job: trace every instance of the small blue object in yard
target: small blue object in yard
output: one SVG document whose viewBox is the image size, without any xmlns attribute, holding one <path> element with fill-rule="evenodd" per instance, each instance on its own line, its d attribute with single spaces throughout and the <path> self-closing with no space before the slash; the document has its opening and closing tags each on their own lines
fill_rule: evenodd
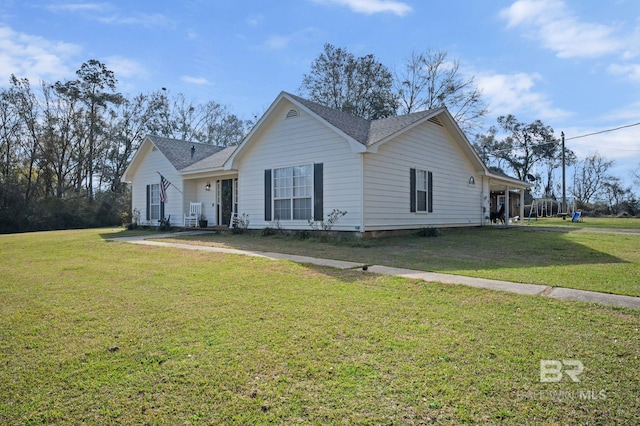
<svg viewBox="0 0 640 426">
<path fill-rule="evenodd" d="M 573 213 L 571 221 L 574 222 L 579 222 L 581 218 L 581 212 L 579 211 L 577 211 Z"/>
</svg>

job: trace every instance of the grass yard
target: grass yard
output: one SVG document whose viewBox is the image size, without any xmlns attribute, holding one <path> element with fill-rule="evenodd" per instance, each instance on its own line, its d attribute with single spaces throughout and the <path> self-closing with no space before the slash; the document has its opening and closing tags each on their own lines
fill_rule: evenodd
<svg viewBox="0 0 640 426">
<path fill-rule="evenodd" d="M 345 271 L 234 255 L 214 254 L 103 241 L 108 230 L 87 230 L 0 236 L 0 424 L 425 424 L 637 424 L 640 420 L 638 372 L 640 368 L 640 312 L 636 311 L 373 275 L 356 270 Z M 585 365 L 577 383 L 564 374 L 560 382 L 540 382 L 540 360 L 576 360 Z M 587 247 L 579 250 L 599 256 L 618 257 Z M 441 244 L 446 238 L 421 240 L 421 244 Z M 568 240 L 572 248 L 585 243 Z"/>
<path fill-rule="evenodd" d="M 539 220 L 547 226 L 495 227 L 443 229 L 442 236 L 432 238 L 409 236 L 364 240 L 321 242 L 316 239 L 304 240 L 295 237 L 279 235 L 263 237 L 256 233 L 239 235 L 213 234 L 190 236 L 177 235 L 168 242 L 177 239 L 191 243 L 251 250 L 280 252 L 367 263 L 517 282 L 572 288 L 635 296 L 640 296 L 640 231 L 632 229 L 627 232 L 620 227 L 626 223 L 640 223 L 634 219 L 614 219 L 601 223 L 619 228 L 585 228 L 582 223 L 569 227 L 553 226 L 562 219 Z M 564 221 L 566 226 L 572 223 Z"/>
<path fill-rule="evenodd" d="M 525 218 L 524 222 L 526 225 L 537 226 L 547 226 L 566 227 L 570 229 L 627 229 L 640 230 L 640 218 L 630 217 L 629 218 L 597 217 L 583 216 L 579 222 L 571 222 L 570 217 L 565 220 L 561 218 L 555 217 L 540 218 L 538 219 L 532 218 L 530 221 Z"/>
</svg>

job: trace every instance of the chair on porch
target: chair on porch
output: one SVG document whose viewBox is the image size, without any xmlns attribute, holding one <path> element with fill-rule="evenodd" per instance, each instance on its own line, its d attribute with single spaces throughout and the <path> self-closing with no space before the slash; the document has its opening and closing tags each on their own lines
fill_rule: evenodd
<svg viewBox="0 0 640 426">
<path fill-rule="evenodd" d="M 198 227 L 198 221 L 200 218 L 202 210 L 202 202 L 191 202 L 190 205 L 189 212 L 184 215 L 184 227 Z"/>
</svg>

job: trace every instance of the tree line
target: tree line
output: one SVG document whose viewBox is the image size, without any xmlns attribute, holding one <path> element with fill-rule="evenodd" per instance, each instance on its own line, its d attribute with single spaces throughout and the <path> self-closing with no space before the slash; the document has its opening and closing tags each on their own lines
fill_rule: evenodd
<svg viewBox="0 0 640 426">
<path fill-rule="evenodd" d="M 80 67 L 73 80 L 50 82 L 41 81 L 34 87 L 28 79 L 11 76 L 8 88 L 0 89 L 0 233 L 40 230 L 116 225 L 128 222 L 130 214 L 130 195 L 120 179 L 146 134 L 225 146 L 238 144 L 254 124 L 252 120 L 241 119 L 224 106 L 212 100 L 205 103 L 194 103 L 181 94 L 171 95 L 164 87 L 150 93 L 129 97 L 118 92 L 116 75 L 99 61 L 90 59 Z M 533 182 L 536 197 L 556 198 L 560 189 L 556 177 L 563 151 L 554 130 L 539 120 L 529 123 L 520 122 L 513 114 L 499 117 L 496 125 L 481 133 L 488 110 L 473 77 L 463 76 L 457 60 L 449 60 L 446 52 L 435 50 L 412 54 L 398 71 L 393 72 L 372 55 L 357 57 L 345 49 L 326 44 L 303 78 L 298 94 L 318 103 L 368 119 L 376 119 L 434 108 L 446 107 L 470 138 L 478 154 L 493 171 L 511 174 L 522 180 Z M 614 163 L 594 153 L 580 160 L 570 149 L 565 149 L 565 161 L 576 170 L 568 190 L 580 208 L 616 214 L 623 211 L 636 215 L 639 204 L 631 188 L 623 187 L 620 180 L 609 173 Z"/>
<path fill-rule="evenodd" d="M 117 80 L 113 72 L 98 60 L 90 60 L 81 65 L 74 80 L 50 82 L 41 81 L 35 88 L 28 79 L 11 76 L 9 88 L 0 89 L 0 232 L 7 232 L 117 225 L 126 221 L 130 203 L 129 193 L 120 180 L 133 155 L 147 134 L 226 146 L 239 143 L 253 123 L 231 113 L 228 108 L 213 101 L 200 104 L 188 100 L 181 94 L 171 95 L 164 88 L 151 93 L 126 97 L 117 91 Z"/>
<path fill-rule="evenodd" d="M 619 178 L 610 173 L 615 162 L 607 160 L 595 151 L 580 160 L 573 151 L 565 147 L 564 152 L 559 138 L 551 127 L 538 120 L 528 123 L 520 121 L 512 114 L 498 117 L 496 124 L 483 133 L 477 131 L 482 128 L 488 109 L 473 78 L 462 76 L 458 60 L 449 60 L 445 51 L 432 50 L 422 53 L 413 52 L 399 72 L 393 73 L 372 55 L 357 57 L 344 49 L 326 43 L 324 50 L 312 64 L 310 72 L 303 77 L 301 91 L 308 99 L 369 119 L 374 119 L 435 108 L 446 107 L 467 134 L 480 158 L 495 172 L 508 174 L 533 184 L 531 197 L 561 199 L 561 183 L 558 178 L 564 153 L 565 165 L 574 171 L 573 176 L 567 176 L 566 193 L 572 198 L 576 208 L 596 213 L 637 215 L 640 211 L 640 204 L 631 187 L 625 187 Z M 640 185 L 640 168 L 635 174 L 636 180 Z"/>
</svg>

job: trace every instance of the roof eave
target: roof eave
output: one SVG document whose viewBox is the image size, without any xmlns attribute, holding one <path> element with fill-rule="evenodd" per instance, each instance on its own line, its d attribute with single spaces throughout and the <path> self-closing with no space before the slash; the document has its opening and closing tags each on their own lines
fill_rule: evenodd
<svg viewBox="0 0 640 426">
<path fill-rule="evenodd" d="M 219 167 L 204 168 L 195 170 L 191 170 L 185 171 L 184 169 L 179 171 L 182 176 L 188 176 L 206 173 L 212 173 L 225 170 L 224 166 L 217 166 Z"/>
<path fill-rule="evenodd" d="M 500 183 L 510 185 L 521 188 L 530 188 L 533 186 L 531 183 L 519 180 L 519 179 L 506 176 L 501 176 L 488 171 L 484 174 L 491 180 L 500 181 Z"/>
</svg>

